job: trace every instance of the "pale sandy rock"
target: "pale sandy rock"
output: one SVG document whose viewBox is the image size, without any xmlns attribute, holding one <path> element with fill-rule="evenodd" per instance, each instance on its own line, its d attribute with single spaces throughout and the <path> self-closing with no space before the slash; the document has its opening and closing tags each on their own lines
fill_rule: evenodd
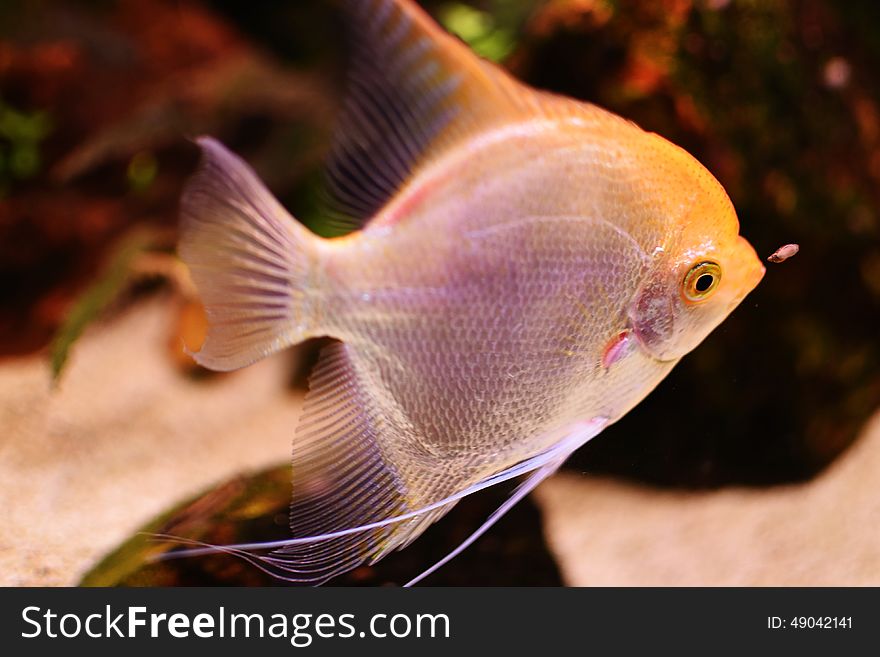
<svg viewBox="0 0 880 657">
<path fill-rule="evenodd" d="M 807 483 L 766 489 L 730 489 L 705 493 L 670 492 L 601 478 L 563 473 L 544 483 L 535 494 L 544 512 L 546 533 L 568 584 L 581 586 L 682 585 L 740 585 L 789 586 L 880 585 L 880 490 L 877 478 L 880 471 L 880 413 L 866 427 L 857 442 L 819 477 Z"/>
<path fill-rule="evenodd" d="M 285 385 L 290 375 L 290 351 L 230 375 L 199 383 L 182 375 L 167 354 L 175 304 L 162 298 L 134 308 L 120 319 L 87 334 L 76 347 L 59 390 L 51 391 L 47 358 L 34 357 L 0 364 L 0 585 L 72 585 L 102 556 L 157 514 L 229 476 L 284 461 L 289 457 L 293 432 L 302 400 Z"/>
</svg>

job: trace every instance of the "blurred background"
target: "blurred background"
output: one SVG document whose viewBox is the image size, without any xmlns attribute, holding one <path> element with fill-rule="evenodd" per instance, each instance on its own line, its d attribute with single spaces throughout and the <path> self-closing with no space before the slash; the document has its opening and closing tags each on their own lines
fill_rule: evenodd
<svg viewBox="0 0 880 657">
<path fill-rule="evenodd" d="M 204 328 L 196 299 L 174 254 L 178 198 L 198 156 L 188 137 L 211 133 L 248 161 L 291 212 L 318 233 L 330 234 L 317 203 L 322 163 L 340 93 L 346 53 L 337 17 L 327 0 L 268 3 L 180 0 L 97 1 L 5 0 L 0 1 L 0 364 L 0 430 L 7 468 L 55 483 L 35 513 L 18 484 L 3 485 L 6 504 L 46 525 L 31 538 L 13 520 L 0 540 L 0 558 L 49 553 L 70 487 L 106 485 L 113 519 L 83 538 L 76 558 L 12 582 L 74 583 L 104 554 L 155 515 L 150 531 L 169 530 L 218 542 L 284 534 L 288 474 L 281 447 L 293 434 L 290 408 L 299 404 L 315 345 L 281 357 L 264 397 L 284 393 L 276 409 L 253 404 L 243 390 L 254 382 L 237 374 L 220 377 L 199 371 L 181 354 L 180 339 L 197 340 Z M 786 523 L 818 509 L 801 505 L 849 453 L 880 399 L 880 4 L 871 1 L 791 0 L 424 0 L 420 3 L 449 30 L 532 85 L 599 104 L 686 148 L 723 183 L 738 210 L 742 232 L 764 258 L 785 242 L 801 244 L 797 257 L 769 268 L 759 288 L 634 411 L 579 451 L 566 466 L 571 475 L 607 483 L 582 495 L 645 494 L 644 502 L 608 506 L 606 534 L 664 499 L 656 523 L 683 522 L 676 504 L 708 504 L 696 531 L 719 532 L 711 501 L 736 490 L 761 514 L 785 494 Z M 552 520 L 570 497 L 547 490 L 429 582 L 439 584 L 586 584 L 550 530 L 566 532 L 577 519 Z M 249 460 L 256 447 L 240 437 L 221 464 L 194 477 L 185 467 L 163 481 L 163 505 L 138 504 L 151 490 L 118 492 L 143 459 L 154 459 L 138 422 L 155 425 L 153 437 L 183 425 L 183 441 L 203 430 L 190 400 L 208 400 L 215 393 L 274 436 L 272 446 Z M 143 565 L 143 556 L 169 546 L 136 536 L 89 575 L 91 583 L 270 583 L 253 570 L 220 558 Z M 467 535 L 507 492 L 496 491 L 464 503 L 405 552 L 347 576 L 348 584 L 400 583 Z M 841 552 L 865 554 L 867 560 L 838 583 L 880 582 L 877 496 L 829 485 L 822 507 L 845 516 L 859 503 L 875 504 L 850 520 Z M 87 341 L 121 329 L 118 350 L 87 363 Z M 115 420 L 106 397 L 113 388 L 144 401 L 138 415 L 127 414 L 120 396 Z M 221 422 L 198 444 L 194 453 L 223 441 Z M 98 467 L 109 444 L 134 450 Z M 66 511 L 73 525 L 95 509 L 78 504 Z M 713 583 L 711 567 L 700 582 L 672 573 L 666 583 Z M 73 434 L 80 440 L 75 460 L 65 450 Z"/>
</svg>

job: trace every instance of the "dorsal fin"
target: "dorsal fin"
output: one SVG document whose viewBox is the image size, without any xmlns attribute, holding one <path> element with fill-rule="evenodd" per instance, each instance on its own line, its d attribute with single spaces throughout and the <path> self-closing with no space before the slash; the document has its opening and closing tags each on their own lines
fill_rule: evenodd
<svg viewBox="0 0 880 657">
<path fill-rule="evenodd" d="M 467 137 L 520 116 L 544 112 L 550 96 L 525 87 L 500 68 L 478 57 L 456 38 L 445 32 L 412 0 L 341 0 L 340 4 L 350 28 L 352 49 L 347 92 L 327 169 L 328 187 L 336 220 L 351 227 L 359 226 L 375 215 L 423 164 Z"/>
</svg>

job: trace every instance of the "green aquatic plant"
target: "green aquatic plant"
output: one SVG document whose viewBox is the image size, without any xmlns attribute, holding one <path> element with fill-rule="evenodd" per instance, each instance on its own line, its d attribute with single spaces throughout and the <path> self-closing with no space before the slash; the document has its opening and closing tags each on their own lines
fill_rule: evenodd
<svg viewBox="0 0 880 657">
<path fill-rule="evenodd" d="M 0 98 L 0 196 L 13 180 L 24 180 L 34 177 L 42 169 L 41 144 L 52 131 L 52 122 L 48 112 L 42 111 L 27 112 L 17 109 Z"/>
<path fill-rule="evenodd" d="M 503 24 L 490 13 L 481 11 L 468 5 L 456 2 L 448 4 L 442 7 L 438 16 L 444 27 L 467 43 L 480 56 L 495 62 L 501 61 L 511 53 L 516 44 L 516 33 L 512 26 Z"/>
<path fill-rule="evenodd" d="M 143 192 L 147 190 L 155 180 L 158 174 L 158 163 L 156 157 L 150 151 L 141 151 L 134 155 L 129 162 L 126 173 L 129 187 L 134 192 Z"/>
<path fill-rule="evenodd" d="M 74 304 L 56 333 L 50 347 L 50 358 L 53 383 L 57 383 L 66 364 L 72 347 L 87 327 L 99 317 L 122 293 L 130 282 L 133 271 L 133 265 L 138 257 L 155 247 L 156 240 L 154 231 L 144 229 L 133 231 L 118 244 L 111 254 L 106 267 L 96 279 L 80 296 Z"/>
</svg>

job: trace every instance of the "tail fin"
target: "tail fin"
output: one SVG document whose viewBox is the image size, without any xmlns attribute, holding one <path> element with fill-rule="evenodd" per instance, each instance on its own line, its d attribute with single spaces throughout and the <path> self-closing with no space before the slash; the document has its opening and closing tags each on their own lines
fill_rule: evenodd
<svg viewBox="0 0 880 657">
<path fill-rule="evenodd" d="M 214 139 L 203 137 L 197 140 L 202 150 L 202 160 L 199 168 L 188 183 L 182 198 L 179 254 L 188 267 L 205 305 L 209 326 L 206 339 L 200 351 L 191 355 L 200 364 L 214 370 L 233 370 L 247 365 L 273 352 L 301 341 L 311 335 L 317 293 L 309 284 L 316 256 L 317 237 L 291 217 L 264 186 L 249 166 Z"/>
</svg>

